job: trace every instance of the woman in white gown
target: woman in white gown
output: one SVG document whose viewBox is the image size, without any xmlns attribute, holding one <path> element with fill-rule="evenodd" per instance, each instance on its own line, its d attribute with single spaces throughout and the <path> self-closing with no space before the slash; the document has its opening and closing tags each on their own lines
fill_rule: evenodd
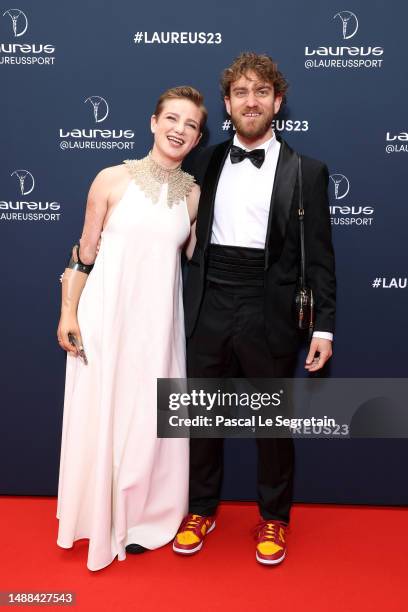
<svg viewBox="0 0 408 612">
<path fill-rule="evenodd" d="M 115 557 L 122 561 L 127 553 L 157 548 L 172 540 L 187 509 L 188 485 L 188 439 L 156 439 L 156 378 L 185 377 L 185 346 L 180 258 L 182 248 L 187 244 L 197 211 L 199 190 L 192 177 L 180 169 L 181 161 L 199 141 L 206 118 L 206 112 L 201 94 L 191 87 L 177 87 L 167 91 L 160 98 L 151 121 L 155 144 L 147 157 L 105 169 L 96 176 L 89 193 L 82 236 L 62 277 L 62 304 L 58 335 L 60 346 L 68 351 L 57 514 L 59 521 L 58 546 L 71 549 L 75 540 L 89 538 L 88 569 L 97 570 L 109 565 Z M 96 258 L 98 240 L 101 246 Z"/>
</svg>

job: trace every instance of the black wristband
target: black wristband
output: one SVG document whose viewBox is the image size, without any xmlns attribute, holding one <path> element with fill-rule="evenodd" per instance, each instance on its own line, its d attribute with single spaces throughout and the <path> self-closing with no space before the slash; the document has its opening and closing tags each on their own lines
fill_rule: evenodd
<svg viewBox="0 0 408 612">
<path fill-rule="evenodd" d="M 73 255 L 71 255 L 67 268 L 68 268 L 88 274 L 90 273 L 92 269 L 94 264 L 92 264 L 88 265 L 83 263 L 80 258 L 79 251 L 79 244 L 75 244 L 73 248 L 76 249 L 76 253 L 77 261 L 75 261 Z"/>
</svg>

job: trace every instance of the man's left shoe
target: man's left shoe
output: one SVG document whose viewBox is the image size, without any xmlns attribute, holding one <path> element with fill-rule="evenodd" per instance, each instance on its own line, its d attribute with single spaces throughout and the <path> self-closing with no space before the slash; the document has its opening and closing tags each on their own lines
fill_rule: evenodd
<svg viewBox="0 0 408 612">
<path fill-rule="evenodd" d="M 128 544 L 126 547 L 126 552 L 130 554 L 139 554 L 143 553 L 148 550 L 148 549 L 138 544 Z"/>
<path fill-rule="evenodd" d="M 287 525 L 277 520 L 261 520 L 255 528 L 255 538 L 257 542 L 256 551 L 256 560 L 260 563 L 266 565 L 275 565 L 280 563 L 284 560 L 286 553 L 286 533 Z"/>
</svg>

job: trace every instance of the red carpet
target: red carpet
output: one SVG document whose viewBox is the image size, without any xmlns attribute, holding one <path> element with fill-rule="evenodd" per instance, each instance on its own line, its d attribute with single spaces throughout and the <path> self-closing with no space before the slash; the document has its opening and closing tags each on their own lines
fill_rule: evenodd
<svg viewBox="0 0 408 612">
<path fill-rule="evenodd" d="M 251 529 L 258 519 L 255 503 L 226 503 L 222 505 L 214 532 L 208 536 L 204 548 L 198 555 L 188 558 L 176 556 L 170 546 L 114 563 L 100 572 L 92 573 L 86 568 L 87 540 L 79 541 L 72 550 L 60 550 L 55 544 L 57 525 L 55 517 L 56 499 L 0 497 L 2 524 L 0 591 L 37 591 L 48 592 L 75 591 L 77 599 L 76 610 L 125 611 L 129 610 L 178 612 L 213 611 L 278 611 L 345 612 L 364 611 L 405 612 L 408 607 L 406 589 L 408 574 L 408 514 L 406 509 L 296 505 L 293 511 L 287 558 L 281 566 L 269 568 L 256 564 Z M 62 607 L 47 606 L 48 610 Z"/>
</svg>

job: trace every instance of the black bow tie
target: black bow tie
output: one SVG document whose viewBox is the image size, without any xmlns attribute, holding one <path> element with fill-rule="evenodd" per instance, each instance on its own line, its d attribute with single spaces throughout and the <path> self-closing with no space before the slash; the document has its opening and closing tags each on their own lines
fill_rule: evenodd
<svg viewBox="0 0 408 612">
<path fill-rule="evenodd" d="M 246 158 L 250 159 L 250 160 L 257 168 L 261 167 L 265 159 L 265 149 L 257 149 L 249 151 L 246 151 L 238 146 L 232 145 L 230 152 L 230 157 L 232 164 L 238 163 L 242 161 Z"/>
</svg>

